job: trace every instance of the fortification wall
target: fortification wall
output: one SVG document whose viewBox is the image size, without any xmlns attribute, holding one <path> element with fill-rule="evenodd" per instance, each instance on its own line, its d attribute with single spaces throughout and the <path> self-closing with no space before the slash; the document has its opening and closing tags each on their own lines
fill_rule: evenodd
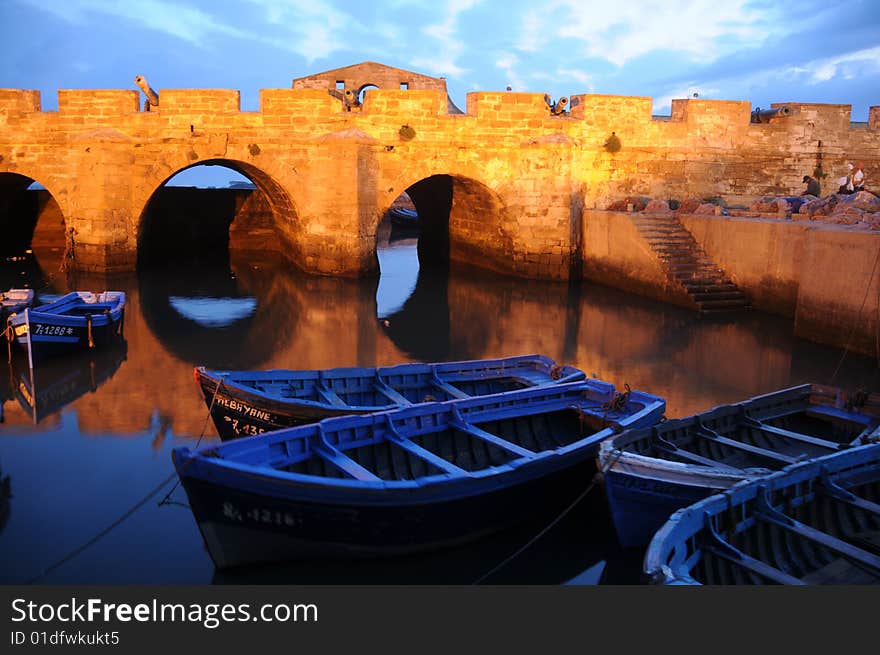
<svg viewBox="0 0 880 655">
<path fill-rule="evenodd" d="M 40 181 L 52 193 L 74 235 L 76 267 L 109 271 L 134 268 L 139 229 L 148 201 L 161 184 L 183 168 L 204 162 L 226 163 L 252 177 L 272 208 L 277 238 L 295 263 L 308 271 L 336 275 L 374 273 L 376 228 L 383 212 L 404 189 L 434 175 L 450 175 L 458 193 L 453 200 L 450 252 L 454 258 L 524 276 L 566 279 L 581 256 L 580 207 L 600 208 L 628 194 L 666 198 L 719 195 L 730 199 L 801 192 L 801 177 L 820 164 L 833 178 L 851 158 L 863 161 L 869 180 L 880 174 L 880 107 L 873 107 L 868 125 L 851 126 L 849 106 L 788 103 L 792 115 L 763 124 L 751 124 L 748 102 L 695 99 L 676 101 L 669 119 L 651 117 L 651 98 L 592 95 L 572 96 L 570 114 L 552 117 L 541 94 L 478 92 L 468 94 L 466 115 L 448 114 L 445 94 L 435 91 L 371 90 L 359 111 L 348 111 L 327 89 L 262 89 L 259 111 L 241 112 L 239 91 L 219 89 L 159 89 L 160 106 L 139 112 L 139 93 L 132 90 L 59 90 L 57 112 L 42 111 L 38 91 L 0 89 L 0 172 L 16 172 Z M 603 146 L 613 132 L 620 141 L 620 150 L 611 153 Z"/>
</svg>

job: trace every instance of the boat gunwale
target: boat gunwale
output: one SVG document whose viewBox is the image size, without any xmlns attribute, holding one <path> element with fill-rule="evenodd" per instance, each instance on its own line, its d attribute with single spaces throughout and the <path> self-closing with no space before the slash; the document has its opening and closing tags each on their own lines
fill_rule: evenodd
<svg viewBox="0 0 880 655">
<path fill-rule="evenodd" d="M 336 448 L 337 444 L 326 442 L 328 433 L 365 428 L 375 435 L 370 439 L 348 443 L 344 450 L 382 441 L 394 442 L 383 431 L 378 437 L 374 434 L 382 424 L 429 416 L 449 416 L 447 422 L 419 428 L 406 438 L 455 428 L 453 421 L 456 417 L 468 424 L 490 421 L 496 418 L 511 418 L 510 408 L 518 409 L 517 417 L 544 413 L 548 407 L 557 407 L 561 410 L 572 408 L 576 398 L 568 397 L 573 394 L 582 396 L 591 392 L 600 398 L 583 399 L 584 404 L 591 402 L 583 411 L 596 415 L 606 401 L 609 383 L 590 379 L 551 387 L 533 388 L 460 400 L 424 403 L 371 414 L 349 415 L 328 418 L 316 423 L 291 427 L 258 435 L 241 438 L 193 451 L 187 448 L 175 449 L 175 463 L 196 462 L 195 466 L 247 475 L 266 480 L 315 485 L 322 488 L 383 489 L 426 488 L 443 483 L 499 477 L 544 460 L 561 459 L 582 454 L 584 459 L 591 457 L 592 447 L 630 425 L 652 415 L 662 413 L 666 400 L 637 390 L 630 392 L 631 404 L 639 408 L 625 414 L 605 410 L 601 417 L 616 425 L 609 425 L 563 446 L 513 458 L 501 465 L 489 466 L 462 474 L 445 473 L 419 477 L 412 480 L 383 480 L 378 482 L 303 474 L 271 468 L 263 459 L 254 464 L 243 463 L 239 460 L 250 451 L 267 450 L 281 443 L 314 439 Z M 539 397 L 524 404 L 504 399 L 512 393 Z M 217 457 L 223 451 L 234 457 Z M 541 395 L 553 396 L 541 401 Z"/>
</svg>

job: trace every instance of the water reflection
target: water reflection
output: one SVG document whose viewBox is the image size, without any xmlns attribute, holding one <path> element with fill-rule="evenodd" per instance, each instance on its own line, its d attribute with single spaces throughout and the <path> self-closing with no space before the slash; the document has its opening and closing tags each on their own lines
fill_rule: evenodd
<svg viewBox="0 0 880 655">
<path fill-rule="evenodd" d="M 32 416 L 34 424 L 57 412 L 84 394 L 95 391 L 117 371 L 127 357 L 127 343 L 124 339 L 96 350 L 74 354 L 42 362 L 35 368 L 29 368 L 27 357 L 18 353 L 7 366 L 9 374 L 9 388 L 25 412 Z"/>
<path fill-rule="evenodd" d="M 880 389 L 880 371 L 875 360 L 792 337 L 792 322 L 757 313 L 706 321 L 686 310 L 599 286 L 518 280 L 471 270 L 432 271 L 415 266 L 416 239 L 389 240 L 380 256 L 382 278 L 361 280 L 306 276 L 267 254 L 236 253 L 222 268 L 193 267 L 112 278 L 81 275 L 72 280 L 52 271 L 39 256 L 0 267 L 3 279 L 29 282 L 41 298 L 79 288 L 115 288 L 127 292 L 126 351 L 57 362 L 58 370 L 38 370 L 30 390 L 38 412 L 15 396 L 23 383 L 18 367 L 0 367 L 0 393 L 6 420 L 0 426 L 0 463 L 16 480 L 16 512 L 8 514 L 0 550 L 0 581 L 24 579 L 80 544 L 143 498 L 145 493 L 171 474 L 170 448 L 218 439 L 192 375 L 193 365 L 227 368 L 316 368 L 389 365 L 399 362 L 473 359 L 539 352 L 614 383 L 648 391 L 667 398 L 667 416 L 681 416 L 802 382 L 837 383 L 848 388 Z M 149 502 L 102 542 L 51 574 L 46 583 L 121 583 L 245 581 L 470 583 L 527 542 L 542 526 L 530 525 L 463 548 L 423 557 L 358 564 L 320 563 L 216 576 L 189 510 Z M 493 583 L 638 582 L 639 554 L 618 549 L 601 496 L 596 490 L 549 533 L 486 582 Z M 174 558 L 163 557 L 148 545 L 161 542 L 174 551 Z M 46 526 L 52 526 L 53 543 L 45 544 Z M 172 498 L 185 501 L 179 488 Z"/>
</svg>

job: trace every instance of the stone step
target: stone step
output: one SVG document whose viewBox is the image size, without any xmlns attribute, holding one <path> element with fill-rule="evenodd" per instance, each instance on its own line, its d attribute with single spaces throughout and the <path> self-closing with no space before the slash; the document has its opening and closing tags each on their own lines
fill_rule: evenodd
<svg viewBox="0 0 880 655">
<path fill-rule="evenodd" d="M 714 293 L 740 292 L 737 286 L 732 283 L 721 283 L 709 285 L 701 284 L 695 284 L 685 281 L 684 280 L 683 285 L 689 294 Z"/>
<path fill-rule="evenodd" d="M 673 275 L 673 278 L 688 289 L 689 285 L 708 286 L 712 286 L 729 283 L 729 281 L 723 275 L 705 276 L 689 276 L 685 273 L 680 275 Z"/>
<path fill-rule="evenodd" d="M 742 291 L 736 290 L 738 291 L 731 291 L 703 292 L 697 293 L 689 292 L 691 296 L 696 302 L 700 303 L 719 300 L 739 300 L 747 303 L 748 301 L 745 295 Z"/>
<path fill-rule="evenodd" d="M 699 312 L 701 316 L 709 317 L 714 316 L 722 316 L 742 312 L 749 311 L 753 308 L 749 305 L 745 306 L 737 306 L 710 308 L 700 308 Z"/>
<path fill-rule="evenodd" d="M 748 303 L 742 299 L 732 299 L 730 300 L 718 300 L 698 301 L 697 303 L 701 310 L 709 309 L 732 308 L 739 308 L 748 306 Z"/>
</svg>

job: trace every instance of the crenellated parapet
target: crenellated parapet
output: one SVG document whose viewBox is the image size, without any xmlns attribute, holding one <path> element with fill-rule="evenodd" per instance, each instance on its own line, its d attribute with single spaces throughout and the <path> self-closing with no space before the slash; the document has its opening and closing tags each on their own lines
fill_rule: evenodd
<svg viewBox="0 0 880 655">
<path fill-rule="evenodd" d="M 145 111 L 138 90 L 59 90 L 57 111 L 43 111 L 38 90 L 0 89 L 0 173 L 17 173 L 43 183 L 56 199 L 82 253 L 88 253 L 94 267 L 132 268 L 146 208 L 155 191 L 180 170 L 205 162 L 225 164 L 251 177 L 272 209 L 282 247 L 303 269 L 332 274 L 356 274 L 375 269 L 375 236 L 378 219 L 400 193 L 428 179 L 443 179 L 453 197 L 449 222 L 452 255 L 521 275 L 561 278 L 569 276 L 568 262 L 576 256 L 581 236 L 572 219 L 583 207 L 600 209 L 629 194 L 666 198 L 719 195 L 729 198 L 800 194 L 802 177 L 822 165 L 827 190 L 850 158 L 863 162 L 870 181 L 880 179 L 880 107 L 872 107 L 867 124 L 852 124 L 850 106 L 788 102 L 771 105 L 767 120 L 755 123 L 750 102 L 696 98 L 673 100 L 670 116 L 654 116 L 652 98 L 593 94 L 569 95 L 566 110 L 554 112 L 544 94 L 497 91 L 469 92 L 464 113 L 453 111 L 444 86 L 384 69 L 380 86 L 367 68 L 335 70 L 288 88 L 261 89 L 257 111 L 241 111 L 240 91 L 224 89 L 156 89 L 160 102 Z M 365 85 L 370 79 L 378 88 L 359 89 L 358 103 L 348 102 L 338 85 Z M 424 199 L 444 195 L 420 187 Z"/>
</svg>

